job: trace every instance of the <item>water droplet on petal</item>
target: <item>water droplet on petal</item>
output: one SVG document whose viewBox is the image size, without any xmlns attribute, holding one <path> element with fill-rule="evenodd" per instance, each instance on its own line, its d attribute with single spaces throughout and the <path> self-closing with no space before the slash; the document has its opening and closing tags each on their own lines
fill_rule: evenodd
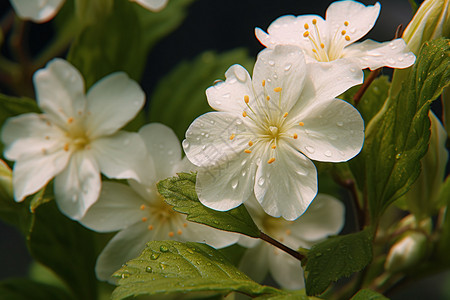
<svg viewBox="0 0 450 300">
<path fill-rule="evenodd" d="M 190 143 L 186 140 L 183 140 L 182 145 L 185 150 L 186 150 L 190 147 Z"/>
<path fill-rule="evenodd" d="M 215 124 L 215 121 L 214 120 L 210 120 L 210 124 L 213 125 Z"/>
<path fill-rule="evenodd" d="M 206 149 L 206 145 L 202 145 L 201 149 L 204 150 Z"/>
<path fill-rule="evenodd" d="M 403 62 L 404 60 L 404 58 L 402 57 L 398 57 L 398 61 Z"/>
<path fill-rule="evenodd" d="M 278 75 L 275 73 L 274 75 L 273 73 L 273 78 L 276 79 L 278 79 Z"/>
<path fill-rule="evenodd" d="M 222 95 L 223 98 L 228 99 L 230 98 L 231 94 L 230 93 L 226 93 Z"/>
<path fill-rule="evenodd" d="M 391 58 L 388 58 L 387 61 L 387 63 L 392 64 L 396 63 L 395 62 L 395 60 Z"/>
<path fill-rule="evenodd" d="M 286 72 L 290 70 L 292 66 L 291 64 L 286 64 L 284 68 L 284 69 Z"/>
<path fill-rule="evenodd" d="M 272 60 L 269 60 L 268 63 L 270 66 L 274 66 L 275 64 L 276 63 Z"/>
<path fill-rule="evenodd" d="M 356 32 L 356 28 L 355 27 L 351 27 L 353 28 L 350 28 L 349 32 L 352 34 L 354 34 Z"/>
<path fill-rule="evenodd" d="M 242 120 L 238 119 L 236 122 L 237 125 L 241 125 L 243 123 Z"/>
<path fill-rule="evenodd" d="M 239 81 L 244 82 L 247 80 L 246 72 L 241 68 L 235 68 L 235 73 L 236 77 Z"/>
<path fill-rule="evenodd" d="M 345 124 L 341 121 L 338 121 L 336 124 L 337 126 L 341 127 Z"/>
<path fill-rule="evenodd" d="M 263 186 L 265 182 L 265 179 L 262 177 L 261 176 L 258 180 L 258 184 L 259 186 Z"/>
<path fill-rule="evenodd" d="M 232 189 L 236 189 L 238 187 L 239 183 L 238 179 L 234 179 L 231 181 L 231 185 Z"/>
<path fill-rule="evenodd" d="M 169 250 L 169 248 L 165 245 L 161 245 L 160 247 L 160 251 L 163 252 L 168 252 Z"/>
<path fill-rule="evenodd" d="M 311 152 L 311 154 L 315 152 L 315 151 L 314 147 L 310 146 L 306 146 L 305 148 L 310 154 Z"/>
<path fill-rule="evenodd" d="M 147 273 L 152 273 L 152 267 L 151 266 L 147 266 L 145 270 Z"/>
<path fill-rule="evenodd" d="M 328 157 L 331 157 L 332 155 L 331 151 L 328 150 L 324 152 L 324 155 Z"/>
<path fill-rule="evenodd" d="M 209 134 L 207 132 L 205 135 L 206 138 L 209 138 Z"/>
</svg>

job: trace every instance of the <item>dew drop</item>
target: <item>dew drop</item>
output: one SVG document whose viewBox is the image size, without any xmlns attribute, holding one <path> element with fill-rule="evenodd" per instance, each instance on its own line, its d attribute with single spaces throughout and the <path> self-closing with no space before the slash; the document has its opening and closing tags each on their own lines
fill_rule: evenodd
<svg viewBox="0 0 450 300">
<path fill-rule="evenodd" d="M 288 65 L 285 65 L 284 69 L 286 72 L 290 70 L 292 66 L 291 64 L 286 64 Z"/>
<path fill-rule="evenodd" d="M 145 270 L 147 273 L 152 273 L 152 271 L 153 271 L 151 266 L 147 266 Z"/>
<path fill-rule="evenodd" d="M 391 58 L 389 58 L 388 60 L 387 58 L 387 63 L 392 64 L 396 63 L 395 62 L 395 60 Z"/>
<path fill-rule="evenodd" d="M 336 124 L 337 126 L 341 127 L 345 124 L 341 121 L 338 121 Z"/>
<path fill-rule="evenodd" d="M 244 82 L 247 80 L 246 72 L 241 68 L 235 68 L 235 73 L 236 77 L 239 81 Z"/>
<path fill-rule="evenodd" d="M 206 149 L 206 145 L 202 145 L 201 149 L 204 150 Z"/>
<path fill-rule="evenodd" d="M 151 260 L 155 260 L 159 258 L 160 254 L 158 253 L 152 253 L 150 257 Z"/>
<path fill-rule="evenodd" d="M 354 34 L 356 32 L 356 28 L 355 27 L 351 27 L 353 28 L 350 28 L 349 32 L 352 34 Z"/>
<path fill-rule="evenodd" d="M 245 159 L 241 162 L 241 166 L 244 166 L 247 162 L 247 160 Z"/>
<path fill-rule="evenodd" d="M 298 173 L 296 174 L 303 176 L 307 176 L 309 172 L 306 170 L 299 170 L 295 172 Z"/>
<path fill-rule="evenodd" d="M 204 123 L 201 122 L 200 121 L 198 125 L 201 127 L 204 127 Z"/>
<path fill-rule="evenodd" d="M 306 146 L 305 148 L 308 152 L 312 154 L 313 152 L 314 154 L 315 150 L 312 146 Z"/>
<path fill-rule="evenodd" d="M 258 180 L 258 184 L 259 186 L 263 186 L 265 182 L 265 179 L 262 177 L 261 176 Z"/>
<path fill-rule="evenodd" d="M 404 58 L 403 57 L 399 57 L 398 60 L 398 61 L 403 62 L 404 60 Z"/>
<path fill-rule="evenodd" d="M 191 254 L 194 254 L 193 250 L 189 248 L 187 248 L 186 251 Z"/>
<path fill-rule="evenodd" d="M 397 160 L 401 158 L 401 153 L 398 153 L 395 157 Z"/>
<path fill-rule="evenodd" d="M 317 257 L 323 256 L 322 255 L 322 253 L 319 252 L 314 255 Z"/>
<path fill-rule="evenodd" d="M 353 68 L 350 68 L 351 73 L 352 72 L 353 72 L 357 71 Z"/>
<path fill-rule="evenodd" d="M 275 73 L 274 75 L 273 73 L 273 78 L 276 79 L 278 79 L 278 75 Z"/>
<path fill-rule="evenodd" d="M 238 119 L 236 122 L 237 125 L 241 125 L 243 123 L 242 120 Z"/>
<path fill-rule="evenodd" d="M 272 60 L 269 60 L 268 63 L 270 66 L 274 66 L 275 64 L 276 63 Z"/>
<path fill-rule="evenodd" d="M 331 157 L 332 154 L 331 151 L 328 150 L 324 152 L 324 155 L 328 157 Z"/>
<path fill-rule="evenodd" d="M 205 135 L 206 138 L 209 138 L 209 134 L 207 132 Z"/>
<path fill-rule="evenodd" d="M 238 179 L 233 179 L 231 182 L 231 186 L 234 190 L 235 189 L 238 187 L 239 183 Z"/>
<path fill-rule="evenodd" d="M 241 174 L 243 178 L 244 177 L 245 177 L 247 173 L 246 170 L 243 170 Z"/>
<path fill-rule="evenodd" d="M 167 246 L 163 245 L 160 246 L 160 251 L 163 252 L 164 252 L 164 253 L 169 251 L 169 248 Z"/>
<path fill-rule="evenodd" d="M 159 265 L 162 270 L 164 270 L 166 267 L 166 265 L 162 263 L 159 264 Z"/>
<path fill-rule="evenodd" d="M 223 103 L 221 101 L 217 101 L 216 99 L 215 104 L 219 106 Z"/>
<path fill-rule="evenodd" d="M 213 125 L 215 124 L 215 121 L 214 120 L 210 120 L 210 124 Z"/>
<path fill-rule="evenodd" d="M 188 149 L 190 147 L 190 143 L 185 139 L 184 141 L 183 139 L 182 145 L 184 149 Z"/>
<path fill-rule="evenodd" d="M 226 93 L 222 95 L 223 98 L 228 99 L 230 98 L 231 94 L 230 93 Z"/>
</svg>

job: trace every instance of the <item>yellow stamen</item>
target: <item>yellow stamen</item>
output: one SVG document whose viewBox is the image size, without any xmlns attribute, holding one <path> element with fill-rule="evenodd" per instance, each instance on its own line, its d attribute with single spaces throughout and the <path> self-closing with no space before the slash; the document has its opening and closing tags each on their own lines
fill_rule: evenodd
<svg viewBox="0 0 450 300">
<path fill-rule="evenodd" d="M 350 37 L 347 35 L 346 37 L 345 35 L 345 40 L 348 41 L 350 41 Z"/>
<path fill-rule="evenodd" d="M 262 85 L 264 88 L 265 84 L 265 80 L 262 81 Z"/>
<path fill-rule="evenodd" d="M 168 233 L 169 237 L 173 237 L 174 236 L 174 232 L 170 232 Z"/>
<path fill-rule="evenodd" d="M 185 228 L 189 225 L 186 223 L 184 223 L 183 226 Z"/>
<path fill-rule="evenodd" d="M 269 101 L 270 100 L 270 96 L 266 96 L 266 100 Z"/>
<path fill-rule="evenodd" d="M 325 47 L 326 46 L 322 43 L 321 42 L 320 46 L 323 50 Z"/>
<path fill-rule="evenodd" d="M 142 222 L 145 222 L 149 219 L 146 217 L 142 217 L 141 221 L 142 219 Z"/>
<path fill-rule="evenodd" d="M 248 144 L 250 147 L 254 144 L 253 143 L 252 141 L 249 141 Z"/>
<path fill-rule="evenodd" d="M 269 164 L 273 163 L 275 160 L 275 158 L 271 158 L 266 162 Z"/>
<path fill-rule="evenodd" d="M 346 30 L 342 30 L 341 34 L 344 36 L 346 34 Z"/>
<path fill-rule="evenodd" d="M 306 23 L 305 22 L 304 27 L 306 30 L 309 29 L 309 25 Z"/>
<path fill-rule="evenodd" d="M 244 151 L 244 152 L 249 154 L 249 153 L 253 152 L 251 150 L 247 149 L 245 150 Z"/>
<path fill-rule="evenodd" d="M 49 136 L 45 136 L 45 139 L 48 140 L 51 138 Z"/>
<path fill-rule="evenodd" d="M 65 150 L 63 151 L 69 151 L 69 143 L 67 143 L 65 144 L 63 149 Z"/>
<path fill-rule="evenodd" d="M 276 149 L 276 145 L 272 145 L 271 147 L 272 149 Z"/>
<path fill-rule="evenodd" d="M 249 101 L 249 97 L 250 96 L 246 95 L 244 97 L 245 104 L 246 102 L 248 105 Z"/>
<path fill-rule="evenodd" d="M 316 49 L 312 49 L 313 52 L 316 53 L 317 53 Z"/>
<path fill-rule="evenodd" d="M 288 112 L 285 112 L 283 116 L 285 118 L 288 116 Z"/>
<path fill-rule="evenodd" d="M 149 231 L 153 230 L 153 225 L 149 225 L 148 228 Z"/>
<path fill-rule="evenodd" d="M 232 134 L 229 139 L 232 140 L 235 138 L 235 134 Z"/>
<path fill-rule="evenodd" d="M 317 24 L 317 20 L 315 19 L 312 20 L 313 25 L 316 25 Z"/>
<path fill-rule="evenodd" d="M 67 123 L 68 121 L 68 125 L 69 124 L 73 123 L 74 120 L 73 117 L 69 117 L 71 118 L 68 118 Z"/>
<path fill-rule="evenodd" d="M 349 24 L 348 20 L 347 22 L 346 20 L 344 23 L 345 26 L 348 26 Z"/>
<path fill-rule="evenodd" d="M 299 122 L 299 126 L 304 126 L 304 122 Z"/>
<path fill-rule="evenodd" d="M 182 233 L 181 229 L 180 231 L 179 229 L 177 232 L 178 235 L 181 235 Z"/>
<path fill-rule="evenodd" d="M 297 133 L 294 133 L 293 136 L 294 139 L 297 139 L 298 137 Z"/>
<path fill-rule="evenodd" d="M 244 116 L 242 117 L 246 117 L 247 115 L 248 114 L 244 111 L 242 115 Z"/>
<path fill-rule="evenodd" d="M 303 35 L 305 38 L 309 36 L 309 32 L 307 31 L 305 31 Z"/>
<path fill-rule="evenodd" d="M 275 89 L 274 87 L 274 92 L 281 92 L 282 90 L 282 88 L 280 87 L 276 87 Z"/>
<path fill-rule="evenodd" d="M 140 210 L 145 210 L 145 206 L 143 203 L 140 207 Z"/>
</svg>

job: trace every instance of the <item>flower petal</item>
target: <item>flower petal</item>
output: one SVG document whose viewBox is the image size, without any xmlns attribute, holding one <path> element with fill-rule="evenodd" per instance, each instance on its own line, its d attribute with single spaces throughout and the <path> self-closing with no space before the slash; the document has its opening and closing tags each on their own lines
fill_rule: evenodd
<svg viewBox="0 0 450 300">
<path fill-rule="evenodd" d="M 29 113 L 10 118 L 4 123 L 1 137 L 4 144 L 7 146 L 4 153 L 5 157 L 11 160 L 16 160 L 24 156 L 40 156 L 45 153 L 53 153 L 58 150 L 62 150 L 65 138 L 65 133 L 46 119 L 44 114 Z"/>
<path fill-rule="evenodd" d="M 133 1 L 139 4 L 145 8 L 151 11 L 157 12 L 163 9 L 167 4 L 168 0 L 131 0 L 129 1 Z"/>
<path fill-rule="evenodd" d="M 115 281 L 111 276 L 114 272 L 121 268 L 122 265 L 128 261 L 139 256 L 139 255 L 145 247 L 145 243 L 154 239 L 154 231 L 149 231 L 145 225 L 145 223 L 139 222 L 119 232 L 110 240 L 97 259 L 95 269 L 96 275 L 99 280 L 113 282 Z"/>
<path fill-rule="evenodd" d="M 355 42 L 367 34 L 373 27 L 379 15 L 380 9 L 380 5 L 378 2 L 374 5 L 367 6 L 355 1 L 337 1 L 332 3 L 331 3 L 326 12 L 326 21 L 329 28 L 345 29 L 346 33 L 351 39 L 346 43 L 349 44 Z M 344 26 L 344 22 L 348 22 L 348 26 Z"/>
<path fill-rule="evenodd" d="M 78 220 L 83 217 L 88 208 L 97 200 L 100 193 L 101 185 L 101 180 L 97 164 L 90 154 L 85 151 L 78 151 L 73 153 L 68 165 L 62 172 L 55 177 L 54 186 L 55 198 L 59 208 L 63 213 L 74 220 Z"/>
<path fill-rule="evenodd" d="M 263 208 L 266 213 L 272 216 L 277 217 L 281 216 L 287 220 L 294 220 L 304 213 L 317 193 L 317 173 L 314 164 L 306 157 L 302 154 L 298 152 L 289 145 L 280 142 L 275 153 L 276 160 L 272 163 L 267 163 L 272 154 L 270 150 L 267 150 L 262 157 L 261 162 L 257 169 L 254 189 L 256 198 Z"/>
<path fill-rule="evenodd" d="M 253 72 L 253 87 L 257 96 L 265 102 L 265 94 L 275 101 L 268 101 L 278 108 L 285 112 L 289 111 L 298 99 L 302 90 L 305 77 L 306 65 L 303 53 L 301 49 L 295 46 L 287 45 L 278 45 L 273 49 L 265 49 L 259 53 Z M 281 96 L 281 107 L 276 103 Z M 281 88 L 281 91 L 275 92 L 276 88 Z M 250 98 L 250 104 L 253 102 Z"/>
<path fill-rule="evenodd" d="M 92 205 L 87 211 L 83 218 L 79 222 L 86 227 L 98 232 L 109 232 L 121 230 L 135 223 L 140 222 L 143 217 L 148 217 L 148 212 L 141 209 L 141 205 L 145 204 L 145 201 L 131 188 L 124 184 L 112 182 L 103 182 L 101 192 L 97 202 Z"/>
<path fill-rule="evenodd" d="M 246 106 L 244 100 L 245 95 L 251 96 L 253 95 L 250 76 L 245 68 L 240 65 L 235 64 L 228 69 L 225 74 L 226 79 L 224 82 L 220 81 L 206 90 L 206 95 L 210 106 L 217 111 L 232 112 L 242 113 L 242 112 Z"/>
<path fill-rule="evenodd" d="M 267 275 L 269 268 L 268 259 L 271 258 L 271 248 L 269 245 L 265 245 L 262 241 L 255 246 L 255 247 L 247 249 L 240 261 L 239 268 L 242 271 L 252 279 L 257 282 L 262 283 Z"/>
<path fill-rule="evenodd" d="M 315 242 L 325 238 L 330 235 L 335 235 L 339 233 L 343 226 L 345 221 L 345 207 L 340 201 L 330 195 L 322 194 L 318 194 L 305 213 L 289 226 L 291 236 L 300 241 Z M 297 244 L 295 247 L 306 246 Z"/>
<path fill-rule="evenodd" d="M 364 140 L 364 122 L 358 111 L 348 103 L 342 100 L 336 99 L 314 102 L 297 117 L 303 123 L 303 127 L 298 125 L 292 128 L 290 134 L 297 133 L 299 138 L 290 141 L 299 150 L 311 159 L 320 161 L 333 162 L 340 162 L 349 160 L 358 154 L 361 150 Z"/>
<path fill-rule="evenodd" d="M 17 0 L 12 0 L 10 1 L 17 15 L 21 18 L 27 20 L 29 19 L 35 22 L 40 23 L 46 22 L 53 18 L 57 13 L 64 2 L 64 0 L 53 0 L 39 1 Z"/>
<path fill-rule="evenodd" d="M 304 281 L 303 270 L 301 267 L 301 262 L 284 252 L 278 249 L 273 248 L 274 254 L 267 258 L 271 275 L 273 278 L 282 288 L 292 290 L 298 290 L 304 288 L 305 284 Z M 273 246 L 267 245 L 268 248 Z"/>
<path fill-rule="evenodd" d="M 153 162 L 156 172 L 155 176 L 159 179 L 164 179 L 176 175 L 172 171 L 177 163 L 179 163 L 181 159 L 181 149 L 180 142 L 171 128 L 159 123 L 152 123 L 144 126 L 139 130 L 139 134 L 144 142 Z"/>
<path fill-rule="evenodd" d="M 92 153 L 99 165 L 101 172 L 109 178 L 116 178 L 120 179 L 129 178 L 141 180 L 137 170 L 139 170 L 143 165 L 147 165 L 146 149 L 141 137 L 136 133 L 120 131 L 112 136 L 97 139 L 91 143 L 91 149 Z"/>
<path fill-rule="evenodd" d="M 249 140 L 246 134 L 248 130 L 239 115 L 226 112 L 211 112 L 202 115 L 193 121 L 186 133 L 186 138 L 183 142 L 183 147 L 187 157 L 194 164 L 203 167 L 218 165 L 232 159 L 243 152 Z"/>
<path fill-rule="evenodd" d="M 46 113 L 50 120 L 62 128 L 66 127 L 69 119 L 84 113 L 86 102 L 84 92 L 84 82 L 81 74 L 76 68 L 66 61 L 61 59 L 54 59 L 48 63 L 44 69 L 40 69 L 34 74 L 33 79 L 36 91 L 36 96 L 39 107 Z"/>
<path fill-rule="evenodd" d="M 190 222 L 186 222 L 181 234 L 177 233 L 180 239 L 184 241 L 200 242 L 206 243 L 214 248 L 218 249 L 229 246 L 237 242 L 240 235 L 236 233 L 218 230 L 208 226 L 196 223 Z"/>
<path fill-rule="evenodd" d="M 412 65 L 415 61 L 415 55 L 407 49 L 407 46 L 403 39 L 396 39 L 392 41 L 381 43 L 371 40 L 366 40 L 360 43 L 356 43 L 345 48 L 343 53 L 343 57 L 346 57 L 355 62 L 359 65 L 361 69 L 368 68 L 372 70 L 385 66 L 393 68 L 406 68 Z"/>
<path fill-rule="evenodd" d="M 58 151 L 51 153 L 39 153 L 34 155 L 23 157 L 16 161 L 13 170 L 13 182 L 15 201 L 22 201 L 25 197 L 34 193 L 41 189 L 44 186 L 56 175 L 62 171 L 66 166 L 69 160 L 70 154 L 65 151 Z"/>
<path fill-rule="evenodd" d="M 121 128 L 127 123 L 132 120 L 143 106 L 145 101 L 145 95 L 139 85 L 126 74 L 122 72 L 117 72 L 105 77 L 92 86 L 87 94 L 87 109 L 88 115 L 86 119 L 86 128 L 89 138 L 93 139 L 99 136 L 111 135 Z"/>
<path fill-rule="evenodd" d="M 256 161 L 246 153 L 243 152 L 232 160 L 226 162 L 215 167 L 203 168 L 199 169 L 197 175 L 196 190 L 200 201 L 206 206 L 213 209 L 221 211 L 229 210 L 238 206 L 249 198 L 252 193 L 252 187 L 254 183 L 254 175 L 256 171 Z"/>
</svg>

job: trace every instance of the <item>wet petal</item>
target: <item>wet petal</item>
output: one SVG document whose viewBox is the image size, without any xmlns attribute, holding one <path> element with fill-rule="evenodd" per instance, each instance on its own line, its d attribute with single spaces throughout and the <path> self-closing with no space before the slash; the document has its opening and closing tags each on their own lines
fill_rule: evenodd
<svg viewBox="0 0 450 300">
<path fill-rule="evenodd" d="M 145 8 L 152 11 L 157 12 L 163 9 L 167 4 L 168 0 L 131 0 L 129 1 L 133 1 L 139 4 Z"/>
<path fill-rule="evenodd" d="M 217 249 L 229 246 L 237 242 L 240 235 L 236 233 L 231 232 L 223 231 L 204 225 L 192 222 L 188 222 L 184 223 L 182 230 L 177 233 L 182 241 L 187 241 L 205 243 Z"/>
<path fill-rule="evenodd" d="M 63 0 L 53 0 L 39 1 L 17 0 L 12 0 L 10 1 L 17 15 L 21 18 L 27 20 L 29 19 L 35 22 L 40 23 L 46 22 L 53 18 L 57 13 L 65 1 Z"/>
<path fill-rule="evenodd" d="M 273 254 L 268 261 L 270 272 L 275 281 L 279 284 L 282 288 L 292 290 L 298 290 L 304 288 L 305 284 L 304 281 L 303 270 L 301 266 L 301 262 L 284 252 L 269 245 L 266 246 L 272 247 Z"/>
</svg>

